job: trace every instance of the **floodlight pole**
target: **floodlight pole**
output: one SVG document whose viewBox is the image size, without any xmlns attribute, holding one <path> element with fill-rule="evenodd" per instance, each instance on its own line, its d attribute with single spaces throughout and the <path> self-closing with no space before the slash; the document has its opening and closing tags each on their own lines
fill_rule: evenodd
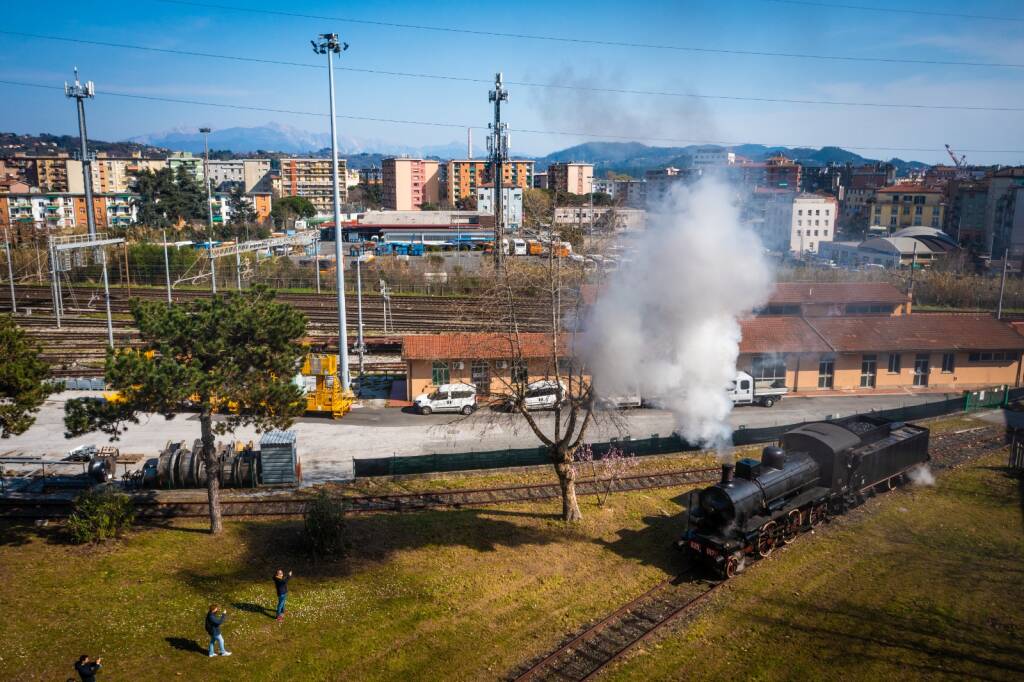
<svg viewBox="0 0 1024 682">
<path fill-rule="evenodd" d="M 80 148 L 84 187 L 88 234 L 90 239 L 96 239 L 95 210 L 93 203 L 91 165 L 91 161 L 88 150 L 84 100 L 94 97 L 95 89 L 92 81 L 87 81 L 84 85 L 79 80 L 77 67 L 76 66 L 74 85 L 65 82 L 65 90 L 66 98 L 77 100 L 77 107 L 80 137 Z"/>
<path fill-rule="evenodd" d="M 201 127 L 198 131 L 204 135 L 204 176 L 207 192 L 208 216 L 208 250 L 211 272 L 212 293 L 217 294 L 217 288 L 215 266 L 215 260 L 213 254 L 213 217 L 212 192 L 208 165 L 209 161 L 209 152 L 208 137 L 212 130 L 208 127 Z"/>
<path fill-rule="evenodd" d="M 17 310 L 13 277 L 13 271 L 10 248 L 8 231 L 5 228 L 4 232 L 5 242 L 4 242 L 8 273 L 12 310 L 12 314 L 17 314 Z"/>
<path fill-rule="evenodd" d="M 56 252 L 48 237 L 48 248 L 52 279 L 53 304 L 56 326 L 59 330 L 61 327 L 61 317 L 59 297 L 59 282 L 57 270 L 58 265 L 57 263 Z"/>
<path fill-rule="evenodd" d="M 166 237 L 166 231 L 164 228 L 162 231 L 166 282 L 167 296 L 167 300 L 170 305 L 172 302 L 172 289 L 169 264 L 168 245 Z"/>
<path fill-rule="evenodd" d="M 332 155 L 331 153 L 333 188 L 333 205 L 335 233 L 336 281 L 339 331 L 338 344 L 338 371 L 342 389 L 347 395 L 350 391 L 350 382 L 347 339 L 347 328 L 344 288 L 344 263 L 342 251 L 342 234 L 340 208 L 341 206 L 338 170 L 338 152 L 333 61 L 333 54 L 339 54 L 348 48 L 347 44 L 339 41 L 337 33 L 325 33 L 318 36 L 319 40 L 311 41 L 315 54 L 326 54 L 329 82 L 330 120 Z"/>
</svg>

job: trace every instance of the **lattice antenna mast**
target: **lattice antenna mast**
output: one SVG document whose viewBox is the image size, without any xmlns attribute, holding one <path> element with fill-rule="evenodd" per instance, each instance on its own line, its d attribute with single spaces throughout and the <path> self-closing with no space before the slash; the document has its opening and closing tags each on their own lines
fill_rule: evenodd
<svg viewBox="0 0 1024 682">
<path fill-rule="evenodd" d="M 81 84 L 77 67 L 74 68 L 75 78 L 73 85 L 65 81 L 65 93 L 67 98 L 76 99 L 80 137 L 80 152 L 82 165 L 88 233 L 90 239 L 95 239 L 96 235 L 95 209 L 93 202 L 93 195 L 91 165 L 93 159 L 89 156 L 84 101 L 95 97 L 95 86 L 91 80 Z"/>
<path fill-rule="evenodd" d="M 500 267 L 504 258 L 504 250 L 505 226 L 503 204 L 503 174 L 504 164 L 508 157 L 509 138 L 506 124 L 501 123 L 501 103 L 508 100 L 508 91 L 504 89 L 502 72 L 495 75 L 495 85 L 494 90 L 489 91 L 489 102 L 494 102 L 494 122 L 488 126 L 492 132 L 488 138 L 488 148 L 490 152 L 493 188 L 493 205 L 495 221 L 495 233 L 494 256 L 496 265 Z"/>
</svg>

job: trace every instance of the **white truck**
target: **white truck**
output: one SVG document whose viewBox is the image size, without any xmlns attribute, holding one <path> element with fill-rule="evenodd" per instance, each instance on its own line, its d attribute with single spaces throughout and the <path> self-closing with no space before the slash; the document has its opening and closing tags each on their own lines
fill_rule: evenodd
<svg viewBox="0 0 1024 682">
<path fill-rule="evenodd" d="M 751 405 L 756 404 L 766 407 L 772 407 L 777 401 L 782 400 L 788 391 L 783 379 L 764 379 L 756 380 L 747 372 L 739 371 L 731 384 L 729 395 L 734 405 Z"/>
</svg>

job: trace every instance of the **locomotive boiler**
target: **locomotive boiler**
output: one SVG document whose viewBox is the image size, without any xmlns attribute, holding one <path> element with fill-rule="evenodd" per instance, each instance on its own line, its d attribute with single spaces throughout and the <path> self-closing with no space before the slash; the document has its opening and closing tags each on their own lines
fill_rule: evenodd
<svg viewBox="0 0 1024 682">
<path fill-rule="evenodd" d="M 727 578 L 743 570 L 749 557 L 766 558 L 776 547 L 790 543 L 800 533 L 864 500 L 864 495 L 875 489 L 890 490 L 901 483 L 909 470 L 928 461 L 928 428 L 861 415 L 841 420 L 805 424 L 786 433 L 778 446 L 765 447 L 760 460 L 745 458 L 734 464 L 723 464 L 721 481 L 707 488 L 690 492 L 686 530 L 676 545 Z"/>
</svg>

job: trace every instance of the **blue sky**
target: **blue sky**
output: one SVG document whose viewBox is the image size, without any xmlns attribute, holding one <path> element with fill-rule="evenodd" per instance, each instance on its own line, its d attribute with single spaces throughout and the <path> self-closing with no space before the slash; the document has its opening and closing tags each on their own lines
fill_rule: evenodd
<svg viewBox="0 0 1024 682">
<path fill-rule="evenodd" d="M 724 95 L 1024 107 L 1024 69 L 831 61 L 715 54 L 481 36 L 183 6 L 147 0 L 57 1 L 46 3 L 10 3 L 1 29 L 321 65 L 323 58 L 313 55 L 308 40 L 321 31 L 337 31 L 351 46 L 339 62 L 342 66 L 490 79 L 498 69 L 511 81 Z M 954 18 L 751 0 L 548 3 L 407 2 L 365 3 L 298 1 L 291 5 L 263 0 L 215 0 L 221 4 L 366 20 L 652 44 L 928 60 L 1024 63 L 1024 22 Z M 512 152 L 540 154 L 601 136 L 860 147 L 864 156 L 944 161 L 943 143 L 965 150 L 1024 150 L 1023 112 L 976 112 L 737 102 L 510 86 L 511 96 L 503 116 L 513 129 Z M 0 35 L 0 79 L 61 85 L 76 64 L 99 90 L 311 112 L 327 111 L 324 70 L 134 51 Z M 484 126 L 491 116 L 486 84 L 343 72 L 337 73 L 339 114 Z M 89 106 L 90 136 L 115 140 L 177 128 L 251 126 L 272 121 L 315 132 L 327 129 L 324 117 L 225 109 L 98 96 Z M 0 85 L 0 131 L 76 133 L 74 111 L 61 92 Z M 341 119 L 340 133 L 360 140 L 412 145 L 441 144 L 465 140 L 465 129 Z M 1014 0 L 963 3 L 946 0 L 845 0 L 854 4 L 933 12 L 972 13 L 1024 19 L 1024 7 Z M 1021 163 L 1024 153 L 965 152 L 977 163 Z M 588 132 L 589 137 L 528 133 L 521 130 Z M 933 151 L 886 151 L 885 147 L 926 148 Z"/>
</svg>

